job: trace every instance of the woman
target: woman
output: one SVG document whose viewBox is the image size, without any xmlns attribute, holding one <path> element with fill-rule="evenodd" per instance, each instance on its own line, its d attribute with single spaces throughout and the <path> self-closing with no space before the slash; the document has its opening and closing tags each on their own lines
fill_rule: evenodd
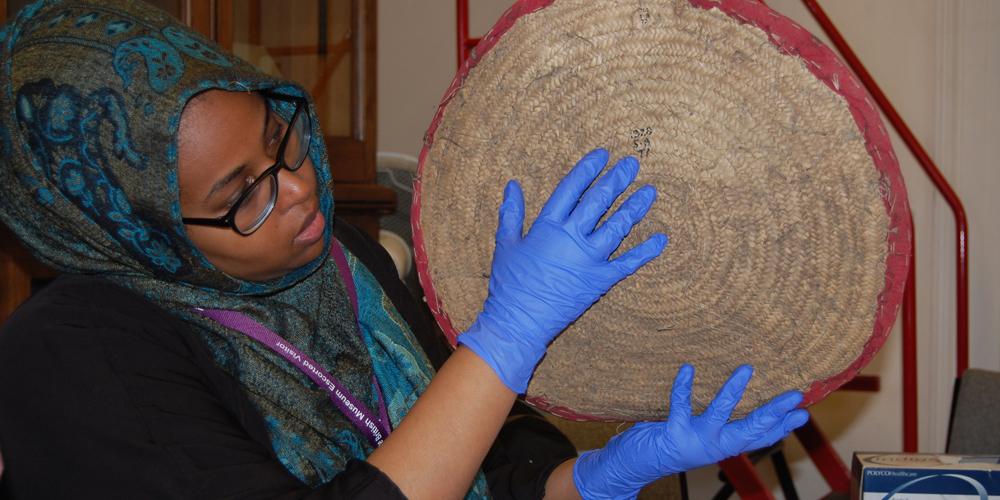
<svg viewBox="0 0 1000 500">
<path fill-rule="evenodd" d="M 555 190 L 538 219 L 523 237 L 523 202 L 517 182 L 508 184 L 500 214 L 489 299 L 474 326 L 460 337 L 460 346 L 435 374 L 417 339 L 429 330 L 390 273 L 383 252 L 357 232 L 334 219 L 326 152 L 311 103 L 298 85 L 274 79 L 217 50 L 164 13 L 135 1 L 44 1 L 26 7 L 2 30 L 2 195 L 0 217 L 41 260 L 66 273 L 22 306 L 0 332 L 0 444 L 6 464 L 0 492 L 10 497 L 346 497 L 479 498 L 492 494 L 479 467 L 549 342 L 608 289 L 660 253 L 667 240 L 660 234 L 611 261 L 609 256 L 656 198 L 651 186 L 637 190 L 602 226 L 596 223 L 636 176 L 639 162 L 627 157 L 595 182 L 609 158 L 601 149 L 586 155 Z M 685 366 L 675 381 L 669 422 L 639 424 L 579 459 L 544 451 L 545 464 L 517 465 L 489 483 L 495 496 L 615 498 L 634 496 L 647 482 L 775 442 L 807 419 L 796 392 L 783 395 L 739 421 L 726 423 L 749 378 L 750 368 L 739 368 L 704 415 L 691 417 L 688 399 L 694 370 Z"/>
</svg>

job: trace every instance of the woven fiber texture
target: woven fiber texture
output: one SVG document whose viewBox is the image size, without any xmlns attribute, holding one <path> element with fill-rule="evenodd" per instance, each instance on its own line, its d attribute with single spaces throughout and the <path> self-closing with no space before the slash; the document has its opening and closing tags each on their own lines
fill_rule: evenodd
<svg viewBox="0 0 1000 500">
<path fill-rule="evenodd" d="M 490 32 L 452 85 L 427 136 L 414 211 L 419 269 L 437 318 L 451 338 L 472 324 L 486 297 L 498 208 L 505 181 L 518 178 L 524 189 L 528 225 L 555 185 L 583 153 L 604 146 L 615 156 L 635 155 L 642 166 L 635 188 L 647 183 L 656 186 L 660 199 L 618 252 L 660 230 L 671 237 L 663 255 L 612 290 L 556 340 L 537 369 L 528 390 L 529 401 L 562 416 L 585 419 L 630 420 L 661 419 L 667 414 L 670 383 L 682 362 L 696 366 L 693 408 L 702 410 L 735 367 L 750 362 L 757 371 L 737 412 L 738 416 L 787 389 L 803 390 L 811 404 L 853 376 L 879 349 L 894 319 L 906 273 L 910 234 L 905 192 L 886 134 L 867 96 L 831 52 L 792 22 L 753 1 L 519 1 Z"/>
</svg>

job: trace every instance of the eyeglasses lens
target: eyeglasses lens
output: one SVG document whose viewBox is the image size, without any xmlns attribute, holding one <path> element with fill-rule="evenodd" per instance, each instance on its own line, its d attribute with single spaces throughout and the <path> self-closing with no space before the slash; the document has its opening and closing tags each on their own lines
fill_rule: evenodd
<svg viewBox="0 0 1000 500">
<path fill-rule="evenodd" d="M 291 170 L 297 170 L 302 164 L 308 152 L 311 138 L 311 129 L 309 117 L 307 109 L 302 108 L 296 115 L 291 126 L 291 133 L 288 138 L 288 142 L 284 151 L 284 160 L 287 167 Z"/>
<path fill-rule="evenodd" d="M 270 214 L 274 207 L 277 197 L 277 182 L 276 171 L 274 175 L 268 175 L 266 179 L 256 184 L 251 192 L 247 193 L 235 215 L 235 224 L 240 234 L 248 234 L 260 227 Z M 293 171 L 301 167 L 308 153 L 311 137 L 311 126 L 307 109 L 301 108 L 295 116 L 289 130 L 283 156 L 284 166 Z"/>
<path fill-rule="evenodd" d="M 274 175 L 269 175 L 267 178 L 256 184 L 252 191 L 247 194 L 235 216 L 235 224 L 239 232 L 247 234 L 258 228 L 267 218 L 274 206 L 277 195 L 277 182 Z"/>
</svg>

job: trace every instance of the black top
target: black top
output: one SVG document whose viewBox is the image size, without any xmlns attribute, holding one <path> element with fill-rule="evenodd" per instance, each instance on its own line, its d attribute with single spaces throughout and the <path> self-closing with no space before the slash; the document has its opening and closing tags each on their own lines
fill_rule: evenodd
<svg viewBox="0 0 1000 500">
<path fill-rule="evenodd" d="M 21 306 L 0 331 L 0 446 L 6 467 L 0 480 L 0 498 L 400 498 L 404 497 L 388 477 L 367 462 L 354 460 L 330 482 L 317 489 L 308 488 L 282 466 L 272 448 L 263 420 L 238 383 L 215 364 L 205 344 L 187 325 L 142 297 L 96 277 L 63 275 Z M 576 453 L 561 434 L 530 410 L 518 405 L 483 465 L 493 494 L 498 498 L 538 498 L 544 495 L 544 483 L 554 467 Z M 448 350 L 431 328 L 426 315 L 399 281 L 384 249 L 358 231 L 338 221 L 336 235 L 375 275 L 438 366 Z"/>
</svg>

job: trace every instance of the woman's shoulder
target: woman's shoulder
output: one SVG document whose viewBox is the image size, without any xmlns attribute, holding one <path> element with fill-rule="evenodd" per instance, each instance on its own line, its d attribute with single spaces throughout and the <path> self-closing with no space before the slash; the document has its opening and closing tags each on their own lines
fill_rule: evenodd
<svg viewBox="0 0 1000 500">
<path fill-rule="evenodd" d="M 113 496 L 191 498 L 209 491 L 260 490 L 292 491 L 303 486 L 282 468 L 271 448 L 263 419 L 235 381 L 215 365 L 204 343 L 192 327 L 142 296 L 97 277 L 69 276 L 58 278 L 21 306 L 0 330 L 0 438 L 7 467 L 0 495 L 60 498 L 64 497 L 91 498 Z M 51 480 L 51 470 L 61 470 L 59 477 Z"/>
<path fill-rule="evenodd" d="M 145 345 L 151 348 L 185 349 L 175 332 L 185 329 L 182 323 L 160 307 L 138 294 L 97 276 L 65 275 L 53 280 L 20 306 L 0 328 L 0 353 L 19 352 L 36 356 L 45 357 L 46 353 L 52 353 L 53 341 L 65 340 L 78 348 L 82 344 L 105 344 L 110 337 L 124 336 L 129 338 L 128 346 L 133 348 Z"/>
<path fill-rule="evenodd" d="M 112 316 L 119 315 L 127 317 L 140 317 L 145 313 L 160 309 L 156 305 L 136 293 L 97 275 L 83 275 L 67 274 L 60 275 L 39 289 L 13 313 L 5 325 L 12 323 L 20 323 L 28 319 L 38 320 L 47 313 L 70 313 L 90 317 Z M 131 312 L 137 308 L 135 315 Z"/>
</svg>

